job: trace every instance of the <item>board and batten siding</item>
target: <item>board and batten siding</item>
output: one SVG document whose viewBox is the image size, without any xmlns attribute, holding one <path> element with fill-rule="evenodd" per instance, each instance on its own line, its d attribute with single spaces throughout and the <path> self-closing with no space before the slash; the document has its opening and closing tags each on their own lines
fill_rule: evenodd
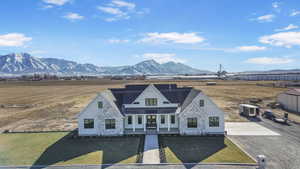
<svg viewBox="0 0 300 169">
<path fill-rule="evenodd" d="M 96 98 L 79 114 L 78 121 L 79 119 L 78 124 L 79 135 L 123 135 L 124 130 L 123 117 L 123 116 L 119 111 L 108 99 L 106 93 L 102 92 L 96 96 Z M 84 119 L 94 119 L 94 128 L 92 129 L 85 129 L 84 126 Z M 105 120 L 107 119 L 115 119 L 115 129 L 106 129 L 105 126 Z M 103 104 L 103 108 L 98 108 L 98 103 L 100 100 Z"/>
<path fill-rule="evenodd" d="M 211 133 L 218 133 L 223 134 L 224 132 L 224 112 L 220 110 L 217 106 L 211 99 L 201 92 L 195 97 L 192 101 L 179 115 L 179 126 L 180 134 L 183 135 L 203 135 Z M 219 127 L 209 127 L 209 117 L 212 117 L 215 116 L 219 117 Z M 197 118 L 197 128 L 188 128 L 187 125 L 187 119 L 189 118 Z M 200 108 L 200 99 L 204 100 L 204 106 Z"/>
</svg>

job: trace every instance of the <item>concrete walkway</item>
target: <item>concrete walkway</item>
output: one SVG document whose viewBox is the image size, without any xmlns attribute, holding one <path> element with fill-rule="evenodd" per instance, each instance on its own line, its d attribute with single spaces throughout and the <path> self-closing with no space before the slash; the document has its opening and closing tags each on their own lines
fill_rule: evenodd
<svg viewBox="0 0 300 169">
<path fill-rule="evenodd" d="M 159 152 L 158 137 L 155 133 L 155 135 L 146 135 L 145 138 L 144 150 L 143 157 L 143 164 L 158 164 L 160 163 Z"/>
</svg>

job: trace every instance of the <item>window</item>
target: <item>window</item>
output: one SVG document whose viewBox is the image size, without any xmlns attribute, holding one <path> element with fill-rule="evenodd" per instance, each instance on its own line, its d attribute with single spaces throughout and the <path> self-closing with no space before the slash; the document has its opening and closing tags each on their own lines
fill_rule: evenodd
<svg viewBox="0 0 300 169">
<path fill-rule="evenodd" d="M 200 103 L 200 107 L 204 107 L 204 100 L 201 99 L 199 105 Z"/>
<path fill-rule="evenodd" d="M 197 128 L 197 118 L 187 118 L 187 127 L 190 128 Z"/>
<path fill-rule="evenodd" d="M 168 101 L 164 101 L 163 104 L 169 104 L 169 102 Z"/>
<path fill-rule="evenodd" d="M 171 115 L 171 124 L 175 124 L 175 115 Z"/>
<path fill-rule="evenodd" d="M 115 119 L 105 119 L 105 128 L 108 129 L 115 129 L 116 128 L 115 123 Z"/>
<path fill-rule="evenodd" d="M 139 104 L 139 102 L 135 102 L 132 104 Z"/>
<path fill-rule="evenodd" d="M 84 128 L 86 129 L 90 129 L 94 128 L 94 119 L 84 119 Z"/>
<path fill-rule="evenodd" d="M 219 117 L 215 116 L 211 117 L 209 117 L 209 127 L 219 127 Z"/>
<path fill-rule="evenodd" d="M 100 101 L 98 103 L 98 108 L 101 109 L 103 108 L 103 103 L 104 102 Z"/>
<path fill-rule="evenodd" d="M 128 125 L 131 125 L 132 123 L 132 116 L 128 116 Z"/>
<path fill-rule="evenodd" d="M 145 101 L 145 105 L 148 106 L 156 106 L 157 104 L 157 98 L 146 98 Z"/>
<path fill-rule="evenodd" d="M 138 116 L 138 124 L 142 124 L 142 116 Z"/>
<path fill-rule="evenodd" d="M 161 124 L 165 124 L 165 115 L 161 115 Z"/>
</svg>

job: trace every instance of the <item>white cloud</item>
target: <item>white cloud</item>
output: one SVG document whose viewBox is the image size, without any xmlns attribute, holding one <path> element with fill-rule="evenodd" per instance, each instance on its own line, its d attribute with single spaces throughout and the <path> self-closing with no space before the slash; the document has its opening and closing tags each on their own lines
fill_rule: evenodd
<svg viewBox="0 0 300 169">
<path fill-rule="evenodd" d="M 273 2 L 272 5 L 272 7 L 276 9 L 279 8 L 279 2 Z"/>
<path fill-rule="evenodd" d="M 290 16 L 296 16 L 300 14 L 300 11 L 294 10 L 290 13 Z"/>
<path fill-rule="evenodd" d="M 184 59 L 176 58 L 176 54 L 172 53 L 146 53 L 141 56 L 145 59 L 152 59 L 158 62 L 159 63 L 164 63 L 172 61 L 178 63 L 182 63 L 187 62 Z"/>
<path fill-rule="evenodd" d="M 107 4 L 100 6 L 97 7 L 98 11 L 99 9 L 100 11 L 110 15 L 109 17 L 104 18 L 105 21 L 110 22 L 127 19 L 129 19 L 134 15 L 143 15 L 147 13 L 149 13 L 149 9 L 136 10 L 136 4 L 134 3 L 128 2 L 121 0 L 111 0 L 111 2 Z"/>
<path fill-rule="evenodd" d="M 144 42 L 157 43 L 173 43 L 190 44 L 199 43 L 204 41 L 205 39 L 194 32 L 190 33 L 180 33 L 176 32 L 162 33 L 152 32 L 154 33 L 147 33 L 145 38 L 144 38 L 138 41 L 140 42 Z"/>
<path fill-rule="evenodd" d="M 299 28 L 299 26 L 293 24 L 289 24 L 289 25 L 285 27 L 280 29 L 276 29 L 275 31 L 286 31 Z"/>
<path fill-rule="evenodd" d="M 293 46 L 300 46 L 300 32 L 280 32 L 282 33 L 278 33 L 270 35 L 263 36 L 259 38 L 259 40 L 261 43 L 268 44 L 276 46 L 281 46 L 285 47 L 290 48 Z"/>
<path fill-rule="evenodd" d="M 69 0 L 43 0 L 44 3 L 45 1 L 45 3 L 54 5 L 61 6 L 71 1 Z"/>
<path fill-rule="evenodd" d="M 114 44 L 122 43 L 126 43 L 130 41 L 126 39 L 123 40 L 121 39 L 109 39 L 108 42 Z"/>
<path fill-rule="evenodd" d="M 238 51 L 243 51 L 247 52 L 254 51 L 262 51 L 268 49 L 266 47 L 260 46 L 240 46 L 236 48 Z"/>
<path fill-rule="evenodd" d="M 270 65 L 287 64 L 293 62 L 294 60 L 290 58 L 278 57 L 257 57 L 255 58 L 251 58 L 247 60 L 246 59 L 246 63 L 257 64 L 266 65 Z"/>
<path fill-rule="evenodd" d="M 112 1 L 111 5 L 114 6 L 121 7 L 125 7 L 131 10 L 135 8 L 137 6 L 133 3 L 130 3 L 125 1 L 117 0 L 112 0 Z"/>
<path fill-rule="evenodd" d="M 267 14 L 269 15 L 265 15 L 257 17 L 256 20 L 260 22 L 272 22 L 275 17 L 275 15 L 271 14 Z"/>
<path fill-rule="evenodd" d="M 68 13 L 64 16 L 63 17 L 69 20 L 73 21 L 77 20 L 81 20 L 84 19 L 84 16 L 79 15 L 78 13 L 74 13 L 70 12 L 71 13 Z"/>
<path fill-rule="evenodd" d="M 8 34 L 0 35 L 0 46 L 15 47 L 23 46 L 25 43 L 26 42 L 30 41 L 33 39 L 30 37 L 26 37 L 24 34 L 20 33 L 10 33 Z"/>
</svg>

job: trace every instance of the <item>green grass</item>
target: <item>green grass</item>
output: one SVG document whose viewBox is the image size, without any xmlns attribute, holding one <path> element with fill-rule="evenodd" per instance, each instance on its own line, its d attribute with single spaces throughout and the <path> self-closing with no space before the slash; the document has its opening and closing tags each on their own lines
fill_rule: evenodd
<svg viewBox="0 0 300 169">
<path fill-rule="evenodd" d="M 138 137 L 113 137 L 103 138 L 81 139 L 69 139 L 65 137 L 70 133 L 64 132 L 54 132 L 52 133 L 32 133 L 28 134 L 24 133 L 12 134 L 0 134 L 0 165 L 51 165 L 74 164 L 103 164 L 126 163 L 136 163 L 140 138 Z"/>
<path fill-rule="evenodd" d="M 215 137 L 177 136 L 160 136 L 159 138 L 161 143 L 163 143 L 163 149 L 165 153 L 165 159 L 167 163 L 198 163 L 200 162 L 217 163 L 227 162 L 232 163 L 252 163 L 256 162 L 240 149 L 226 137 Z"/>
</svg>

